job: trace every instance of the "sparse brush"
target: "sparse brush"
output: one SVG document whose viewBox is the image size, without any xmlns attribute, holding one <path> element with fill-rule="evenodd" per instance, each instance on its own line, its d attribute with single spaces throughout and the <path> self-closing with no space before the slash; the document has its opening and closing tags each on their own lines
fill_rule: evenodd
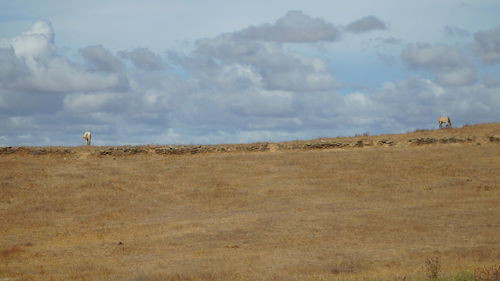
<svg viewBox="0 0 500 281">
<path fill-rule="evenodd" d="M 369 132 L 365 132 L 361 134 L 355 134 L 355 137 L 359 137 L 364 136 L 365 137 L 370 136 Z"/>
<path fill-rule="evenodd" d="M 432 257 L 430 257 L 426 259 L 425 263 L 425 267 L 428 280 L 432 281 L 436 281 L 439 280 L 439 277 L 441 269 L 441 262 L 440 257 L 436 256 Z"/>
<path fill-rule="evenodd" d="M 331 269 L 330 272 L 333 274 L 352 273 L 353 273 L 360 270 L 361 266 L 359 262 L 351 260 L 347 260 L 349 261 L 343 261 L 334 265 Z"/>
<path fill-rule="evenodd" d="M 432 130 L 430 129 L 415 129 L 414 132 L 416 133 L 427 132 Z"/>
<path fill-rule="evenodd" d="M 451 281 L 474 281 L 476 280 L 473 274 L 469 272 L 461 272 L 457 274 L 449 279 Z"/>
<path fill-rule="evenodd" d="M 395 278 L 394 281 L 407 281 L 407 277 L 405 276 L 399 276 Z"/>
<path fill-rule="evenodd" d="M 474 274 L 475 280 L 480 281 L 500 281 L 500 265 L 495 265 L 487 267 L 487 266 L 474 270 Z"/>
</svg>

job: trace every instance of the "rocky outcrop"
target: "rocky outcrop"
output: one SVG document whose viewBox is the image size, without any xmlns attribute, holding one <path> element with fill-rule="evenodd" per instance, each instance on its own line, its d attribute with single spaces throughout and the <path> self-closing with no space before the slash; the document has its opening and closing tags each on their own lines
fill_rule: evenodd
<svg viewBox="0 0 500 281">
<path fill-rule="evenodd" d="M 429 137 L 417 138 L 410 139 L 409 138 L 408 143 L 418 145 L 429 144 L 442 143 L 440 144 L 460 143 L 464 143 L 471 142 L 475 141 L 476 138 L 472 136 L 464 137 L 450 136 L 452 137 L 434 138 Z"/>
<path fill-rule="evenodd" d="M 498 143 L 500 143 L 500 135 L 491 135 L 493 136 L 488 136 L 488 138 L 489 142 Z"/>
</svg>

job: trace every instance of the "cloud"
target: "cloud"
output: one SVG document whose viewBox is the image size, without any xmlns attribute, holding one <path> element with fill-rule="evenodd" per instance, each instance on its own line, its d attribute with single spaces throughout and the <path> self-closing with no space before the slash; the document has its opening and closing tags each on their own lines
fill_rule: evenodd
<svg viewBox="0 0 500 281">
<path fill-rule="evenodd" d="M 57 54 L 55 43 L 55 35 L 52 29 L 51 23 L 46 21 L 37 21 L 31 26 L 30 30 L 12 38 L 6 39 L 0 39 L 0 59 L 3 63 L 0 67 L 0 86 L 9 89 L 21 91 L 40 92 L 50 93 L 57 92 L 61 93 L 77 91 L 88 91 L 118 88 L 122 83 L 118 76 L 112 74 L 108 75 L 99 75 L 84 70 L 80 66 L 66 58 Z M 102 53 L 107 54 L 104 50 Z"/>
<path fill-rule="evenodd" d="M 232 112 L 238 115 L 257 117 L 262 118 L 277 119 L 293 116 L 292 101 L 294 96 L 290 93 L 285 91 L 270 91 L 259 89 L 254 89 L 256 90 L 247 92 L 243 95 L 231 97 L 232 96 L 227 97 L 227 108 Z"/>
<path fill-rule="evenodd" d="M 338 88 L 341 83 L 334 78 L 329 72 L 324 62 L 317 59 L 308 59 L 302 58 L 297 60 L 292 68 L 286 69 L 276 69 L 279 70 L 274 72 L 272 68 L 266 69 L 262 69 L 265 78 L 264 81 L 266 88 L 272 90 L 284 90 L 298 92 L 319 91 L 332 90 Z"/>
<path fill-rule="evenodd" d="M 441 84 L 451 86 L 457 86 L 468 85 L 476 81 L 476 72 L 472 64 L 464 53 L 456 48 L 443 45 L 436 45 L 420 44 L 406 47 L 401 53 L 401 57 L 404 63 L 411 69 L 418 69 L 429 70 L 437 75 L 438 80 Z"/>
<path fill-rule="evenodd" d="M 413 68 L 428 68 L 437 69 L 449 67 L 455 67 L 463 65 L 466 61 L 464 56 L 458 50 L 451 47 L 446 46 L 442 45 L 435 45 L 422 44 L 418 45 L 413 45 L 408 47 L 402 51 L 402 57 L 405 63 L 409 66 Z"/>
<path fill-rule="evenodd" d="M 381 87 L 366 91 L 356 91 L 343 95 L 331 93 L 324 93 L 312 95 L 296 95 L 294 103 L 300 104 L 294 108 L 301 123 L 300 128 L 305 131 L 311 130 L 318 133 L 326 129 L 340 134 L 351 135 L 355 132 L 360 133 L 367 132 L 374 133 L 395 132 L 393 131 L 405 132 L 421 128 L 436 128 L 436 117 L 444 114 L 450 116 L 457 124 L 465 124 L 485 122 L 491 122 L 500 118 L 500 113 L 496 109 L 500 104 L 500 98 L 498 94 L 498 88 L 487 88 L 479 84 L 467 86 L 448 87 L 423 78 L 410 79 L 384 83 Z"/>
<path fill-rule="evenodd" d="M 119 93 L 98 92 L 86 94 L 76 94 L 66 95 L 63 100 L 64 109 L 73 112 L 81 113 L 92 112 L 98 112 L 103 111 L 107 112 L 118 111 L 122 111 L 123 107 L 126 103 L 125 99 Z"/>
<path fill-rule="evenodd" d="M 490 75 L 492 74 L 485 74 L 483 78 L 485 86 L 489 87 L 490 88 L 500 88 L 500 76 Z"/>
<path fill-rule="evenodd" d="M 492 64 L 500 62 L 500 27 L 496 27 L 488 30 L 476 32 L 474 35 L 475 42 L 474 43 L 474 48 L 476 52 L 484 63 Z"/>
<path fill-rule="evenodd" d="M 495 107 L 500 106 L 500 99 L 495 89 L 489 89 L 480 84 L 449 88 L 425 79 L 417 78 L 387 83 L 370 95 L 363 96 L 370 100 L 370 108 L 374 111 L 364 110 L 360 111 L 377 121 L 371 122 L 371 127 L 382 130 L 385 125 L 393 130 L 399 127 L 402 130 L 415 129 L 421 126 L 434 128 L 436 117 L 444 114 L 452 117 L 459 125 L 468 122 L 477 123 L 495 120 L 500 117 Z"/>
<path fill-rule="evenodd" d="M 63 93 L 85 91 L 94 91 L 110 89 L 117 89 L 122 87 L 123 82 L 118 75 L 114 74 L 104 75 L 99 75 L 85 71 L 75 66 L 70 62 L 65 59 L 54 59 L 44 65 L 38 65 L 31 69 L 31 75 L 24 85 L 20 85 L 17 87 L 21 90 L 55 93 Z"/>
<path fill-rule="evenodd" d="M 51 23 L 47 21 L 35 21 L 29 30 L 11 39 L 4 40 L 0 40 L 0 46 L 4 44 L 4 47 L 12 47 L 15 51 L 16 56 L 24 58 L 29 64 L 35 64 L 37 59 L 42 60 L 54 55 L 55 51 L 54 40 L 55 42 L 55 34 L 53 31 Z"/>
<path fill-rule="evenodd" d="M 11 47 L 6 48 L 0 48 L 0 87 L 10 87 L 15 84 L 29 73 L 29 69 L 27 65 L 20 59 L 15 55 L 15 50 Z"/>
<path fill-rule="evenodd" d="M 164 69 L 164 65 L 162 59 L 159 55 L 154 53 L 146 48 L 137 48 L 131 51 L 122 51 L 118 53 L 120 57 L 131 60 L 135 67 L 137 67 L 149 71 L 160 70 Z"/>
<path fill-rule="evenodd" d="M 444 29 L 444 34 L 451 37 L 466 37 L 470 36 L 470 32 L 466 30 L 459 27 L 446 25 Z"/>
<path fill-rule="evenodd" d="M 55 35 L 49 21 L 36 21 L 29 30 L 11 38 L 0 38 L 0 109 L 0 128 L 5 142 L 16 144 L 31 144 L 36 143 L 41 139 L 46 139 L 50 131 L 57 131 L 59 135 L 51 137 L 51 141 L 60 141 L 67 138 L 68 131 L 77 129 L 80 125 L 92 123 L 88 117 L 83 119 L 80 115 L 93 110 L 101 110 L 113 112 L 124 112 L 128 106 L 123 99 L 119 99 L 116 91 L 128 91 L 127 77 L 120 73 L 96 73 L 97 69 L 103 70 L 118 70 L 120 62 L 102 47 L 94 49 L 86 54 L 88 58 L 94 62 L 95 69 L 87 69 L 82 65 L 59 53 L 55 43 Z M 99 128 L 98 121 L 92 127 Z M 112 118 L 107 120 L 99 122 L 110 122 Z M 4 130 L 9 132 L 8 136 L 4 134 Z"/>
<path fill-rule="evenodd" d="M 357 20 L 349 24 L 345 27 L 346 30 L 353 33 L 364 33 L 376 30 L 387 30 L 388 28 L 386 24 L 382 21 L 376 17 L 372 15 L 370 15 Z"/>
<path fill-rule="evenodd" d="M 253 26 L 246 28 L 234 34 L 235 38 L 250 40 L 256 40 L 272 42 L 295 43 L 305 43 L 327 41 L 336 41 L 340 39 L 341 33 L 339 29 L 332 24 L 320 18 L 314 18 L 307 15 L 300 11 L 289 11 L 286 15 L 280 18 L 273 24 L 266 24 L 255 27 Z"/>
<path fill-rule="evenodd" d="M 230 33 L 210 39 L 197 40 L 195 49 L 190 55 L 182 57 L 178 55 L 173 55 L 187 70 L 213 87 L 232 90 L 237 88 L 242 89 L 257 87 L 262 87 L 267 90 L 308 91 L 323 91 L 337 88 L 340 84 L 330 73 L 325 63 L 318 59 L 311 59 L 285 51 L 282 45 L 270 42 L 247 41 L 236 39 Z M 229 66 L 240 70 L 245 69 L 245 71 L 226 72 Z"/>
<path fill-rule="evenodd" d="M 400 45 L 404 42 L 402 40 L 394 37 L 388 37 L 386 38 L 378 37 L 373 39 L 372 40 L 378 45 L 391 45 L 395 46 Z"/>
<path fill-rule="evenodd" d="M 394 72 L 402 73 L 401 60 L 411 72 L 412 79 L 391 81 L 369 87 L 361 87 L 341 81 L 333 74 L 350 67 L 356 73 L 363 68 L 374 66 L 358 61 L 372 58 L 364 53 L 362 58 L 336 53 L 337 48 L 346 49 L 341 40 L 336 44 L 324 44 L 320 54 L 317 43 L 339 41 L 339 29 L 326 21 L 292 11 L 272 24 L 257 26 L 198 40 L 185 52 L 167 51 L 168 58 L 144 48 L 138 48 L 115 53 L 100 44 L 79 49 L 80 59 L 59 51 L 50 22 L 42 22 L 12 38 L 0 39 L 0 145 L 40 144 L 55 145 L 81 145 L 81 134 L 85 129 L 94 132 L 96 144 L 197 143 L 272 141 L 370 133 L 392 133 L 436 126 L 435 117 L 444 114 L 450 115 L 457 124 L 494 121 L 499 119 L 498 74 L 484 76 L 480 65 L 476 70 L 467 52 L 457 47 L 435 44 L 404 45 L 394 37 L 366 39 L 374 46 L 382 49 Z M 426 80 L 426 72 L 430 72 L 435 78 Z M 370 78 L 358 74 L 358 81 Z M 484 77 L 479 82 L 475 76 Z M 365 31 L 374 30 L 372 25 Z"/>
<path fill-rule="evenodd" d="M 438 74 L 438 82 L 444 85 L 450 86 L 465 85 L 470 85 L 475 82 L 477 77 L 476 72 L 472 67 L 461 67 L 442 72 Z"/>
<path fill-rule="evenodd" d="M 42 36 L 52 44 L 54 43 L 55 35 L 54 30 L 53 32 L 52 24 L 48 21 L 41 20 L 34 22 L 34 23 L 29 31 L 22 33 L 22 35 L 27 36 L 34 36 L 32 35 L 38 36 Z"/>
<path fill-rule="evenodd" d="M 110 51 L 99 45 L 90 46 L 80 49 L 80 53 L 87 61 L 91 63 L 92 67 L 90 68 L 92 71 L 113 72 L 119 72 L 123 70 L 124 66 L 121 61 L 114 56 Z"/>
</svg>

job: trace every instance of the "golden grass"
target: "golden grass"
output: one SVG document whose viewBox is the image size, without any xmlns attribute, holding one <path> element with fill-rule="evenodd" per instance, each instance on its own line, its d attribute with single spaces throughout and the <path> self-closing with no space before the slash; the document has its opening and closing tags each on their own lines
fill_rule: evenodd
<svg viewBox="0 0 500 281">
<path fill-rule="evenodd" d="M 500 144 L 488 141 L 488 136 L 500 134 L 500 123 L 434 131 L 421 131 L 403 135 L 371 136 L 337 139 L 354 142 L 360 140 L 376 143 L 377 139 L 391 138 L 397 145 L 313 150 L 286 150 L 291 143 L 275 144 L 263 152 L 202 153 L 193 155 L 160 155 L 151 153 L 121 156 L 99 156 L 100 147 L 65 148 L 75 153 L 33 155 L 23 152 L 0 155 L 0 280 L 319 280 L 424 280 L 429 274 L 426 261 L 439 257 L 439 276 L 465 271 L 491 276 L 500 262 Z M 475 142 L 445 144 L 411 145 L 406 139 L 427 137 L 442 138 L 448 136 L 475 136 Z"/>
</svg>

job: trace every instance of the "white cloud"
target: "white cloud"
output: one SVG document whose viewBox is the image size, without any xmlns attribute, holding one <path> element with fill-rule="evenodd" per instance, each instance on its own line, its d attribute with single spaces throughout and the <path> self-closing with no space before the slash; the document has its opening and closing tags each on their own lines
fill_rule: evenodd
<svg viewBox="0 0 500 281">
<path fill-rule="evenodd" d="M 303 43 L 308 42 L 333 41 L 340 39 L 341 33 L 339 29 L 332 24 L 320 18 L 314 18 L 307 15 L 300 11 L 289 11 L 286 15 L 280 18 L 273 24 L 266 24 L 256 27 L 252 26 L 244 29 L 234 34 L 235 37 L 241 39 L 276 42 Z"/>
<path fill-rule="evenodd" d="M 86 60 L 92 64 L 91 71 L 115 72 L 119 72 L 123 70 L 124 66 L 120 60 L 113 55 L 110 51 L 99 45 L 90 46 L 80 49 L 80 53 Z"/>
<path fill-rule="evenodd" d="M 469 59 L 463 52 L 456 48 L 443 45 L 435 45 L 422 44 L 418 45 L 410 45 L 401 52 L 401 57 L 403 61 L 409 68 L 416 69 L 430 70 L 437 75 L 437 79 L 441 84 L 451 86 L 457 86 L 470 85 L 476 81 L 476 71 Z"/>
<path fill-rule="evenodd" d="M 355 33 L 364 33 L 376 30 L 387 30 L 388 28 L 386 24 L 382 21 L 373 15 L 370 15 L 357 20 L 347 25 L 345 28 L 347 31 Z"/>
<path fill-rule="evenodd" d="M 474 47 L 477 53 L 483 62 L 491 64 L 500 62 L 500 27 L 496 27 L 488 30 L 476 32 L 474 35 L 475 43 Z"/>
<path fill-rule="evenodd" d="M 30 76 L 28 77 L 23 85 L 18 85 L 18 89 L 45 92 L 55 92 L 64 93 L 86 91 L 94 91 L 119 88 L 122 82 L 117 74 L 100 75 L 85 71 L 63 58 L 55 58 L 44 64 L 39 64 L 32 66 Z"/>
<path fill-rule="evenodd" d="M 234 112 L 236 115 L 253 116 L 263 118 L 277 118 L 293 116 L 294 114 L 292 106 L 292 99 L 293 97 L 291 93 L 284 91 L 273 91 L 258 89 L 252 91 L 244 92 L 237 96 L 228 96 L 227 98 L 226 105 L 230 111 Z"/>
<path fill-rule="evenodd" d="M 9 40 L 2 40 L 4 45 L 10 45 L 14 49 L 17 56 L 22 57 L 30 64 L 35 64 L 37 59 L 44 59 L 53 55 L 55 51 L 54 40 L 55 35 L 53 31 L 51 23 L 47 21 L 37 21 L 32 25 L 30 30 L 19 35 Z"/>
<path fill-rule="evenodd" d="M 264 76 L 264 81 L 266 88 L 273 90 L 283 90 L 299 92 L 332 90 L 340 86 L 340 84 L 329 72 L 324 62 L 317 59 L 295 58 L 291 57 L 289 58 L 294 61 L 288 62 L 291 64 L 289 68 L 283 67 L 277 64 L 275 69 L 271 68 L 263 69 L 261 70 Z"/>
<path fill-rule="evenodd" d="M 83 113 L 90 112 L 111 111 L 112 108 L 118 109 L 122 109 L 123 103 L 121 102 L 124 97 L 117 93 L 106 93 L 96 92 L 89 94 L 73 94 L 65 96 L 63 101 L 64 109 L 72 112 Z"/>
<path fill-rule="evenodd" d="M 476 81 L 476 74 L 475 70 L 471 67 L 460 67 L 456 68 L 446 71 L 444 71 L 438 74 L 438 79 L 437 81 L 443 85 L 455 86 L 460 85 L 469 85 Z"/>
<path fill-rule="evenodd" d="M 30 116 L 13 116 L 9 118 L 9 120 L 13 126 L 20 126 L 27 127 L 25 126 L 31 127 L 34 122 L 34 118 Z"/>
<path fill-rule="evenodd" d="M 21 80 L 29 74 L 29 70 L 26 64 L 20 59 L 15 55 L 15 50 L 11 47 L 6 48 L 0 48 L 0 87 L 2 86 L 9 87 L 16 83 L 19 80 Z"/>
<path fill-rule="evenodd" d="M 444 114 L 451 116 L 457 124 L 471 123 L 490 122 L 499 118 L 500 114 L 495 108 L 500 105 L 499 89 L 488 89 L 481 85 L 475 85 L 449 88 L 424 79 L 417 79 L 388 84 L 375 94 L 374 98 L 379 102 L 387 105 L 386 112 L 397 122 L 402 121 L 404 125 L 409 125 L 415 128 L 418 126 L 433 127 L 435 121 L 435 117 Z"/>
<path fill-rule="evenodd" d="M 131 51 L 123 51 L 119 52 L 119 56 L 127 59 L 131 60 L 133 64 L 137 67 L 147 71 L 162 70 L 164 66 L 162 59 L 159 55 L 154 53 L 146 48 L 137 48 Z"/>
<path fill-rule="evenodd" d="M 6 87 L 12 89 L 17 89 L 23 91 L 58 92 L 91 91 L 109 89 L 120 87 L 123 82 L 115 75 L 102 75 L 96 74 L 86 71 L 81 67 L 56 53 L 55 38 L 51 23 L 46 21 L 36 21 L 29 30 L 11 39 L 1 39 L 0 60 L 4 63 L 0 67 L 0 82 Z"/>
<path fill-rule="evenodd" d="M 195 50 L 187 56 L 174 55 L 178 61 L 192 73 L 213 86 L 228 89 L 232 87 L 253 87 L 252 83 L 256 83 L 268 90 L 307 91 L 323 91 L 337 88 L 340 84 L 331 74 L 322 60 L 306 58 L 295 53 L 287 52 L 281 44 L 266 42 L 240 40 L 228 34 L 211 39 L 204 39 L 197 42 Z M 244 66 L 253 78 L 249 79 L 244 73 L 234 72 L 230 75 L 226 75 L 227 67 L 236 65 Z"/>
<path fill-rule="evenodd" d="M 483 79 L 484 79 L 484 85 L 490 88 L 500 88 L 500 76 L 490 75 L 492 74 L 486 74 Z"/>
<path fill-rule="evenodd" d="M 403 60 L 409 66 L 415 68 L 430 68 L 435 69 L 460 66 L 466 64 L 466 58 L 460 51 L 454 48 L 442 45 L 434 45 L 423 44 L 419 45 L 412 45 L 403 50 L 402 55 Z"/>
<path fill-rule="evenodd" d="M 350 36 L 341 41 L 339 28 L 323 19 L 292 11 L 271 24 L 247 28 L 196 41 L 185 53 L 168 51 L 168 58 L 145 47 L 115 52 L 101 45 L 94 45 L 76 50 L 84 60 L 57 48 L 53 30 L 49 22 L 36 23 L 29 31 L 0 41 L 0 140 L 2 144 L 37 144 L 41 143 L 70 145 L 81 144 L 81 131 L 92 130 L 96 137 L 96 144 L 157 143 L 209 143 L 299 139 L 365 133 L 403 132 L 418 128 L 432 128 L 436 126 L 435 117 L 444 114 L 450 115 L 457 125 L 499 120 L 500 95 L 498 77 L 493 66 L 488 69 L 491 75 L 485 76 L 481 64 L 473 60 L 464 48 L 441 44 L 418 44 L 403 46 L 404 42 L 391 34 L 386 37 Z M 391 54 L 392 65 L 385 70 L 396 72 L 399 80 L 395 81 L 371 64 L 377 53 Z M 379 75 L 384 84 L 365 87 L 372 76 L 364 73 Z M 356 75 L 349 83 L 338 79 L 345 71 Z M 376 21 L 358 20 L 370 23 L 359 31 L 376 30 Z M 478 55 L 494 53 L 494 48 L 478 48 Z M 358 46 L 360 38 L 373 44 Z M 490 46 L 492 38 L 478 37 Z M 422 72 L 430 72 L 434 78 L 426 79 Z M 404 79 L 404 65 L 411 71 Z M 47 132 L 58 131 L 47 140 Z M 486 63 L 495 61 L 490 56 Z M 475 76 L 484 77 L 479 82 Z"/>
<path fill-rule="evenodd" d="M 470 32 L 462 28 L 455 26 L 451 26 L 447 25 L 444 29 L 444 34 L 448 36 L 455 37 L 466 37 L 470 36 Z"/>
</svg>

